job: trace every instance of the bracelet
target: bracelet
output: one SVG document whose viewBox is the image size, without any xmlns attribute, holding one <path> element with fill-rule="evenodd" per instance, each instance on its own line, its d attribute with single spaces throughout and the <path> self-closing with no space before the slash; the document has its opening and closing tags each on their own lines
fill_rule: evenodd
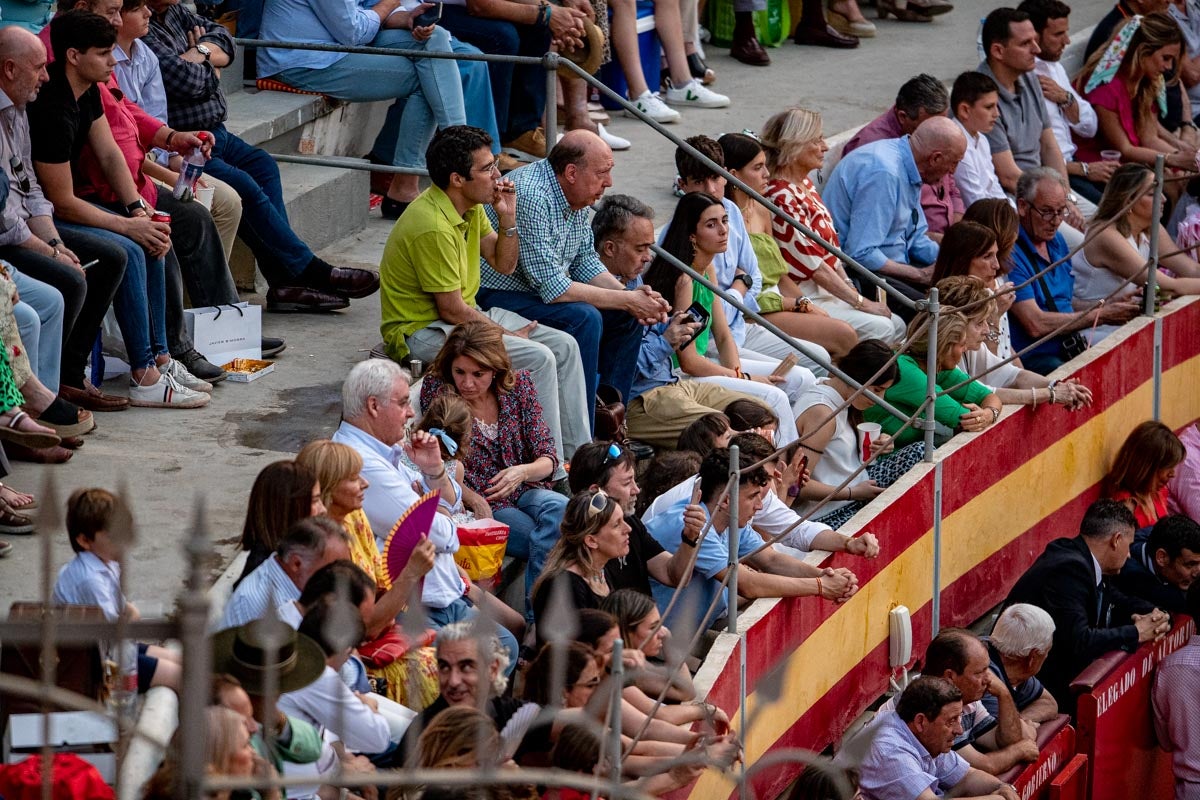
<svg viewBox="0 0 1200 800">
<path fill-rule="evenodd" d="M 1038 402 L 1036 392 L 1036 388 L 1031 388 L 1032 404 L 1033 409 L 1036 409 Z"/>
<path fill-rule="evenodd" d="M 1052 404 L 1057 402 L 1057 398 L 1054 385 L 1052 383 L 1048 388 L 1050 400 L 1048 401 Z"/>
<path fill-rule="evenodd" d="M 992 413 L 993 417 L 992 424 L 994 424 L 997 422 L 1001 412 L 998 408 L 993 407 L 989 409 Z"/>
<path fill-rule="evenodd" d="M 856 301 L 853 305 L 854 310 L 861 310 L 861 309 L 865 303 L 865 298 L 860 294 L 858 294 Z"/>
<path fill-rule="evenodd" d="M 1089 176 L 1089 164 L 1086 162 L 1080 162 L 1082 170 L 1083 177 L 1088 178 Z"/>
<path fill-rule="evenodd" d="M 817 596 L 821 597 L 823 592 L 821 578 L 817 576 L 815 579 L 817 587 Z"/>
<path fill-rule="evenodd" d="M 853 486 L 849 486 L 847 489 L 847 499 L 853 502 Z"/>
<path fill-rule="evenodd" d="M 166 148 L 169 148 L 173 137 L 179 132 L 176 130 L 171 130 L 167 135 L 164 143 Z"/>
<path fill-rule="evenodd" d="M 427 481 L 425 482 L 434 481 L 439 481 L 446 477 L 447 471 L 444 464 L 441 471 L 438 475 L 431 476 L 425 473 L 421 473 L 422 477 Z"/>
</svg>

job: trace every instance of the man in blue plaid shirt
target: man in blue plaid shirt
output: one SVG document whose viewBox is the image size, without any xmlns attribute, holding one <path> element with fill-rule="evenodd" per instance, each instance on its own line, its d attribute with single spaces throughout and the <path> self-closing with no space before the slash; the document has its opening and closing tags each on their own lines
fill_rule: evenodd
<svg viewBox="0 0 1200 800">
<path fill-rule="evenodd" d="M 596 389 L 600 383 L 616 388 L 626 402 L 636 365 L 644 325 L 666 322 L 669 304 L 648 286 L 629 290 L 603 266 L 595 250 L 588 210 L 612 184 L 613 152 L 603 140 L 588 131 L 568 131 L 545 158 L 510 174 L 517 191 L 516 227 L 520 244 L 517 269 L 510 275 L 503 275 L 481 261 L 481 286 L 477 299 L 482 308 L 500 307 L 567 332 L 577 340 L 583 365 L 590 417 L 594 417 Z M 491 207 L 486 209 L 494 227 L 499 225 Z"/>
</svg>

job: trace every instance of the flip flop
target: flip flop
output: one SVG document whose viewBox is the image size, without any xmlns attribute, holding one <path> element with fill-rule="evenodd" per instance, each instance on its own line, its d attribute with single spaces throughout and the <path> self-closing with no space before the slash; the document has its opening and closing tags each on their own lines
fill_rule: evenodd
<svg viewBox="0 0 1200 800">
<path fill-rule="evenodd" d="M 34 449 L 48 448 L 60 444 L 61 438 L 56 434 L 49 432 L 20 430 L 16 427 L 25 419 L 34 421 L 25 411 L 16 409 L 8 423 L 0 426 L 0 440 L 8 441 Z"/>
<path fill-rule="evenodd" d="M 0 500 L 5 500 L 14 511 L 21 512 L 34 510 L 38 507 L 38 503 L 35 497 L 27 493 L 21 492 L 6 484 L 0 483 Z M 5 491 L 14 495 L 23 495 L 30 498 L 28 502 L 24 503 L 17 503 L 2 496 Z"/>
<path fill-rule="evenodd" d="M 0 499 L 0 533 L 14 535 L 32 534 L 34 530 L 34 524 L 32 519 L 16 512 L 5 502 Z"/>
</svg>

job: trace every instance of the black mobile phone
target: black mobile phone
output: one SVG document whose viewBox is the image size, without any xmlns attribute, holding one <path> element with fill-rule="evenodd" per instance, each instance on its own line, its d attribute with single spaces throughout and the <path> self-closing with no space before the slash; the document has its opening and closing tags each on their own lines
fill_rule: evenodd
<svg viewBox="0 0 1200 800">
<path fill-rule="evenodd" d="M 413 19 L 412 24 L 412 28 L 425 27 L 438 24 L 441 18 L 443 5 L 441 2 L 437 2 L 429 9 L 423 12 Z"/>
<path fill-rule="evenodd" d="M 695 334 L 680 345 L 676 351 L 681 351 L 693 342 L 697 336 L 707 328 L 710 318 L 710 312 L 698 302 L 694 302 L 684 313 L 690 318 L 690 320 L 699 324 Z"/>
</svg>

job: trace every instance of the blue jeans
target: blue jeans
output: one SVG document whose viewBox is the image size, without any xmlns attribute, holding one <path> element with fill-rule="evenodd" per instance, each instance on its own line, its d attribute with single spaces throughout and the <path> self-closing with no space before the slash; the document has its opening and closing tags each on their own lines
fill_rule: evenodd
<svg viewBox="0 0 1200 800">
<path fill-rule="evenodd" d="M 62 294 L 52 286 L 22 273 L 10 264 L 9 270 L 22 300 L 13 307 L 13 313 L 34 374 L 53 394 L 58 395 L 60 381 L 64 314 L 64 300 Z"/>
<path fill-rule="evenodd" d="M 586 303 L 570 302 L 547 304 L 535 293 L 500 291 L 480 287 L 476 301 L 481 308 L 500 307 L 570 334 L 578 343 L 584 374 L 589 420 L 594 422 L 596 389 L 600 382 L 620 390 L 623 401 L 628 402 L 630 388 L 634 377 L 643 328 L 636 318 L 623 311 L 598 309 Z"/>
<path fill-rule="evenodd" d="M 532 622 L 532 610 L 530 595 L 533 583 L 541 572 L 548 554 L 560 537 L 560 527 L 568 500 L 565 496 L 554 491 L 538 488 L 529 488 L 518 499 L 515 507 L 504 507 L 493 512 L 495 518 L 509 526 L 509 538 L 505 554 L 526 561 L 525 586 L 527 621 Z"/>
<path fill-rule="evenodd" d="M 165 262 L 163 258 L 151 258 L 142 247 L 127 237 L 106 229 L 82 226 L 56 220 L 58 230 L 89 234 L 118 245 L 126 254 L 126 269 L 113 301 L 113 309 L 123 337 L 130 366 L 136 370 L 152 366 L 157 355 L 167 354 Z"/>
<path fill-rule="evenodd" d="M 504 141 L 509 141 L 540 126 L 545 107 L 547 86 L 545 70 L 539 66 L 514 64 L 507 62 L 491 62 L 487 64 L 497 125 Z M 445 4 L 440 23 L 458 39 L 491 54 L 542 57 L 550 47 L 548 30 L 532 25 L 523 25 L 473 15 L 463 6 Z"/>
<path fill-rule="evenodd" d="M 444 128 L 450 125 L 467 124 L 484 129 L 493 139 L 492 153 L 500 153 L 500 139 L 496 121 L 496 112 L 485 62 L 467 61 L 448 62 L 442 59 L 424 59 L 417 62 L 418 71 L 432 69 L 432 65 L 454 64 L 458 72 L 457 83 L 461 88 L 462 100 L 465 107 L 456 117 L 449 112 L 440 113 L 436 105 L 430 102 L 438 128 Z M 405 114 L 406 100 L 398 99 L 389 109 L 383 126 L 371 150 L 372 156 L 387 161 L 402 144 L 400 140 L 401 121 Z M 408 46 L 394 35 L 408 31 L 390 30 L 376 36 L 375 46 L 401 48 Z M 480 53 L 478 49 L 450 36 L 450 50 L 455 53 Z M 424 166 L 424 154 L 429 138 L 421 142 L 420 165 Z M 422 77 L 422 88 L 428 82 Z M 399 60 L 391 56 L 392 61 Z"/>
<path fill-rule="evenodd" d="M 448 606 L 441 609 L 427 608 L 427 616 L 431 627 L 438 630 L 452 623 L 474 619 L 479 613 L 472 602 L 464 597 L 457 599 Z M 517 664 L 519 652 L 519 648 L 516 638 L 508 629 L 497 623 L 495 632 L 509 656 L 509 664 L 505 671 L 505 675 L 511 675 Z"/>
<path fill-rule="evenodd" d="M 244 213 L 237 233 L 252 251 L 264 276 L 272 287 L 296 285 L 297 279 L 314 257 L 313 252 L 291 229 L 283 199 L 281 177 L 275 161 L 263 150 L 249 144 L 227 131 L 223 124 L 213 128 L 214 142 L 212 157 L 205 168 L 207 172 L 232 186 L 242 200 Z"/>
</svg>

